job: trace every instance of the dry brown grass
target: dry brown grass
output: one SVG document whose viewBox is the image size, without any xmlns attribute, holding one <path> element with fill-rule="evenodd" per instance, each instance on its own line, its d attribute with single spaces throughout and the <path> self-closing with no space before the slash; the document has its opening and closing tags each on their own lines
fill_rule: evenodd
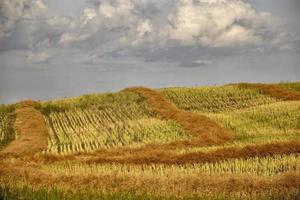
<svg viewBox="0 0 300 200">
<path fill-rule="evenodd" d="M 259 83 L 238 83 L 237 86 L 241 88 L 247 88 L 254 89 L 258 90 L 264 94 L 272 97 L 275 98 L 287 101 L 292 100 L 300 100 L 300 92 L 291 90 L 288 89 L 278 85 L 265 84 Z"/>
<path fill-rule="evenodd" d="M 82 189 L 107 190 L 118 192 L 125 191 L 138 191 L 141 193 L 145 192 L 153 194 L 161 194 L 162 192 L 167 195 L 175 195 L 179 196 L 206 193 L 221 193 L 229 194 L 233 192 L 237 192 L 242 191 L 250 193 L 271 191 L 273 190 L 290 192 L 299 189 L 300 185 L 300 176 L 296 173 L 290 173 L 279 175 L 272 177 L 262 177 L 254 175 L 241 175 L 221 174 L 211 175 L 203 173 L 204 174 L 187 175 L 175 174 L 170 177 L 162 179 L 155 176 L 145 176 L 141 175 L 137 178 L 134 176 L 107 176 L 99 174 L 97 175 L 68 175 L 56 173 L 55 174 L 46 172 L 42 170 L 41 166 L 31 163 L 16 162 L 12 164 L 0 162 L 0 172 L 1 182 L 13 183 L 17 185 L 23 181 L 28 185 L 38 186 L 42 187 L 46 185 L 50 186 L 54 185 L 59 188 L 77 190 Z"/>
<path fill-rule="evenodd" d="M 250 145 L 243 147 L 230 147 L 208 152 L 197 152 L 182 154 L 177 154 L 170 150 L 158 148 L 150 149 L 145 148 L 135 149 L 124 149 L 120 148 L 116 149 L 105 149 L 92 153 L 80 153 L 66 156 L 46 154 L 28 158 L 22 158 L 26 161 L 31 160 L 44 163 L 51 163 L 64 160 L 76 160 L 88 163 L 97 163 L 101 164 L 108 163 L 135 164 L 144 164 L 148 165 L 155 164 L 173 165 L 203 163 L 214 163 L 226 160 L 239 158 L 244 159 L 255 157 L 265 157 L 275 155 L 288 155 L 296 153 L 300 153 L 300 141 L 292 141 L 288 142 L 279 142 L 266 144 Z"/>
<path fill-rule="evenodd" d="M 127 88 L 122 91 L 127 92 L 133 92 L 137 93 L 143 97 L 146 101 L 152 110 L 156 114 L 163 119 L 170 119 L 175 121 L 183 127 L 190 132 L 193 137 L 190 141 L 180 142 L 174 142 L 173 144 L 169 144 L 169 146 L 182 146 L 189 145 L 187 146 L 195 145 L 220 144 L 233 139 L 233 136 L 231 132 L 205 116 L 198 114 L 185 111 L 179 109 L 171 103 L 163 96 L 159 92 L 143 87 L 135 87 L 131 88 Z"/>
<path fill-rule="evenodd" d="M 35 109 L 37 102 L 27 100 L 16 104 L 15 106 L 16 108 L 15 112 L 16 116 L 16 121 L 15 119 L 14 127 L 16 134 L 16 140 L 12 141 L 8 146 L 3 149 L 2 153 L 7 154 L 19 155 L 28 154 L 33 154 L 40 151 L 47 149 L 47 144 L 48 134 L 43 115 L 39 111 Z"/>
<path fill-rule="evenodd" d="M 159 150 L 132 152 L 129 154 L 121 156 L 119 155 L 114 157 L 111 155 L 107 156 L 107 154 L 102 152 L 98 152 L 95 157 L 87 161 L 93 163 L 109 163 L 144 164 L 164 164 L 169 165 L 180 164 L 203 163 L 208 162 L 212 163 L 229 159 L 236 158 L 244 158 L 242 159 L 253 157 L 264 157 L 272 155 L 286 155 L 294 153 L 300 153 L 300 142 L 286 142 L 282 143 L 275 143 L 259 145 L 251 145 L 241 148 L 225 148 L 211 152 L 201 152 L 189 153 L 181 155 L 178 155 L 171 152 Z"/>
</svg>

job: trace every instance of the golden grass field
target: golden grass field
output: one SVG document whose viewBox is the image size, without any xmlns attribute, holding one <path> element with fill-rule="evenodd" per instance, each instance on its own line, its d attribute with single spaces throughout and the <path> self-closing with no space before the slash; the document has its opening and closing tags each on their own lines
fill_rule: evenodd
<svg viewBox="0 0 300 200">
<path fill-rule="evenodd" d="M 94 94 L 65 99 L 38 102 L 29 100 L 10 105 L 0 105 L 0 199 L 137 199 L 250 199 L 288 199 L 300 200 L 300 82 L 295 83 L 261 84 L 238 83 L 221 86 L 178 88 L 164 88 L 155 90 L 142 87 L 128 88 L 116 93 Z"/>
</svg>

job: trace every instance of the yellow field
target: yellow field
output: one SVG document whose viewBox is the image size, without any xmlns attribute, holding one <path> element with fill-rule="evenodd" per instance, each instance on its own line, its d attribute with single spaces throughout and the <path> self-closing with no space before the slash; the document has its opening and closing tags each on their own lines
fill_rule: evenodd
<svg viewBox="0 0 300 200">
<path fill-rule="evenodd" d="M 0 197 L 7 199 L 13 198 L 40 199 L 105 199 L 300 199 L 300 100 L 285 101 L 262 93 L 258 90 L 230 85 L 223 86 L 184 88 L 164 88 L 157 91 L 186 115 L 204 115 L 221 127 L 226 129 L 233 135 L 233 139 L 220 142 L 202 143 L 195 138 L 191 132 L 180 124 L 181 117 L 174 117 L 168 113 L 164 117 L 149 105 L 146 97 L 132 91 L 125 91 L 114 93 L 86 95 L 81 97 L 53 101 L 39 102 L 35 108 L 43 114 L 48 134 L 48 147 L 42 152 L 31 155 L 2 155 L 0 163 Z M 3 106 L 0 111 L 0 141 L 12 134 L 13 126 L 10 115 L 15 109 L 7 109 Z M 297 91 L 299 83 L 281 83 L 280 87 L 286 88 L 290 91 Z M 199 127 L 203 133 L 216 130 L 212 129 L 203 130 Z M 159 100 L 153 96 L 151 100 Z"/>
</svg>

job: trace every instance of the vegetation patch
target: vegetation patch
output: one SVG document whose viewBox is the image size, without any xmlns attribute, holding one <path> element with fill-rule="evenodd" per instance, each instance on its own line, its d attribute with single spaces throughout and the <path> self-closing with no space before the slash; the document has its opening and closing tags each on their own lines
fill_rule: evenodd
<svg viewBox="0 0 300 200">
<path fill-rule="evenodd" d="M 222 86 L 187 88 L 166 88 L 157 91 L 145 88 L 130 88 L 118 93 L 94 94 L 73 98 L 40 102 L 26 101 L 13 105 L 0 106 L 0 142 L 3 149 L 0 155 L 0 199 L 146 199 L 158 199 L 253 200 L 281 200 L 300 199 L 300 101 L 295 99 L 290 100 L 278 97 L 288 93 L 275 91 L 276 95 L 271 96 L 258 89 L 233 85 Z M 281 83 L 271 85 L 294 95 L 300 83 Z M 16 131 L 16 140 L 10 142 L 14 137 Z"/>
<path fill-rule="evenodd" d="M 159 115 L 163 119 L 170 119 L 174 120 L 191 133 L 194 141 L 198 141 L 199 143 L 204 144 L 222 143 L 228 140 L 232 140 L 233 138 L 231 132 L 224 128 L 220 127 L 217 123 L 210 119 L 202 115 L 184 111 L 179 109 L 171 103 L 164 97 L 158 92 L 147 88 L 139 87 L 134 88 L 128 88 L 122 91 L 127 92 L 135 92 L 142 96 L 146 101 L 151 108 L 153 112 Z"/>
<path fill-rule="evenodd" d="M 172 120 L 166 120 L 158 119 L 155 113 L 150 110 L 142 97 L 134 93 L 113 93 L 115 94 L 93 95 L 86 95 L 82 97 L 70 99 L 63 101 L 42 102 L 39 109 L 44 113 L 47 127 L 49 131 L 48 153 L 54 153 L 69 154 L 79 152 L 89 152 L 101 149 L 106 149 L 122 147 L 138 147 L 149 144 L 162 144 L 177 141 L 187 140 L 190 136 L 179 124 Z"/>
<path fill-rule="evenodd" d="M 24 101 L 16 104 L 16 111 L 15 109 L 16 119 L 14 124 L 14 128 L 16 132 L 16 139 L 9 144 L 9 145 L 4 148 L 2 152 L 6 154 L 18 154 L 16 155 L 25 154 L 33 154 L 41 151 L 47 148 L 47 142 L 48 134 L 46 126 L 44 120 L 43 116 L 34 106 L 38 103 L 31 101 Z"/>
<path fill-rule="evenodd" d="M 264 105 L 278 101 L 279 100 L 263 95 L 258 91 L 247 88 L 239 88 L 235 86 L 228 86 L 220 86 L 198 87 L 184 88 L 186 87 L 178 88 L 172 88 L 160 89 L 159 92 L 163 95 L 170 101 L 175 104 L 178 108 L 189 111 L 205 113 L 220 113 L 224 112 L 235 111 L 238 109 L 242 109 Z"/>
<path fill-rule="evenodd" d="M 300 92 L 299 92 L 295 90 L 293 91 L 279 85 L 270 84 L 254 83 L 240 83 L 236 85 L 241 88 L 248 88 L 257 90 L 264 94 L 269 96 L 275 98 L 286 101 L 295 100 L 300 100 Z"/>
<path fill-rule="evenodd" d="M 8 143 L 15 139 L 15 132 L 13 127 L 14 125 L 15 119 L 14 106 L 8 106 L 0 105 L 0 150 L 5 147 Z"/>
</svg>

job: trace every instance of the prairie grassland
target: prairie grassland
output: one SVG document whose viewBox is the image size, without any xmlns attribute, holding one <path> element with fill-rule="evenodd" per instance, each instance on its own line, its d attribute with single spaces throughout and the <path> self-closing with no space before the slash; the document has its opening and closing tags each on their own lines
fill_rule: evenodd
<svg viewBox="0 0 300 200">
<path fill-rule="evenodd" d="M 240 109 L 262 105 L 276 102 L 277 100 L 273 98 L 260 94 L 258 91 L 250 89 L 244 88 L 239 88 L 235 86 L 212 86 L 208 87 L 182 88 L 171 88 L 161 89 L 160 93 L 168 98 L 171 102 L 175 104 L 178 108 L 190 111 L 207 112 L 219 113 L 226 111 L 233 111 L 237 109 Z"/>
</svg>

